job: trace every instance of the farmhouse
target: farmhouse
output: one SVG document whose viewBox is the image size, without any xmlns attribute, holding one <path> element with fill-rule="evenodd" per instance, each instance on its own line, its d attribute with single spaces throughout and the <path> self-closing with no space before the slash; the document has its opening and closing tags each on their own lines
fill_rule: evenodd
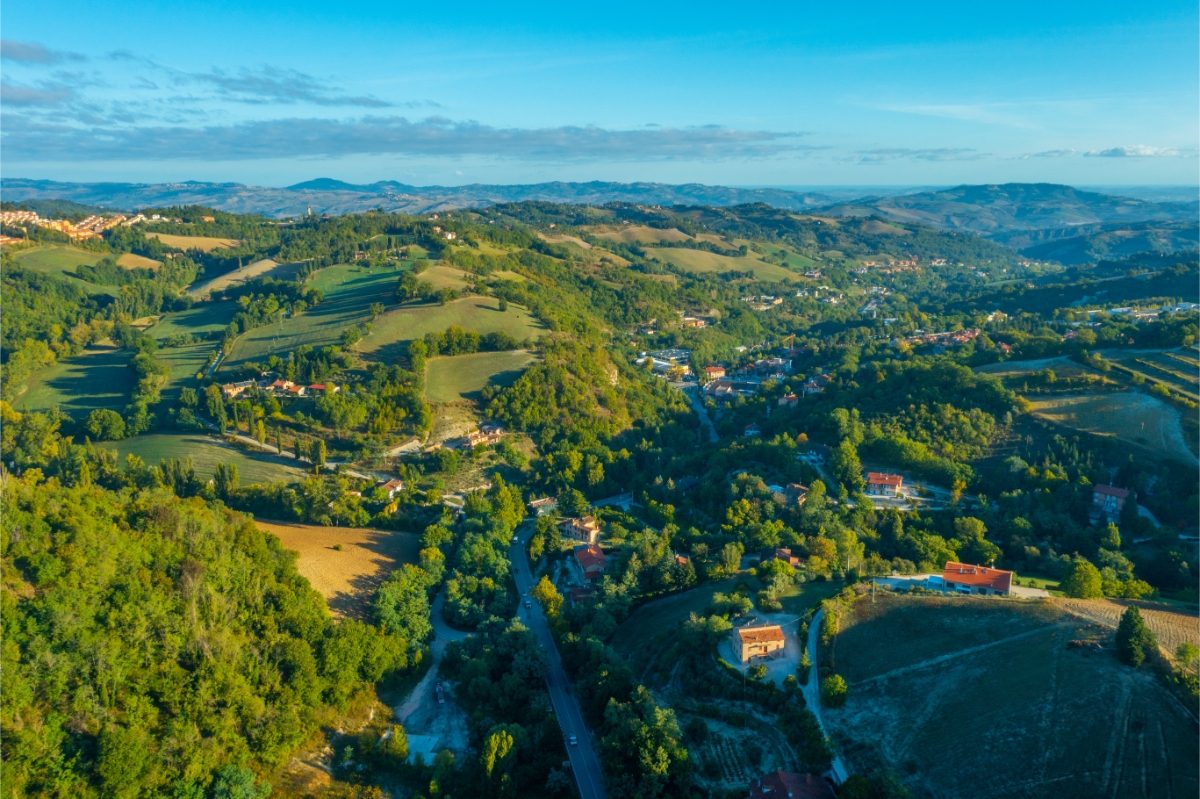
<svg viewBox="0 0 1200 799">
<path fill-rule="evenodd" d="M 386 493 L 388 499 L 393 499 L 397 493 L 403 491 L 404 483 L 398 479 L 393 479 L 386 481 L 381 481 L 377 483 L 377 487 L 382 488 Z"/>
<path fill-rule="evenodd" d="M 773 560 L 779 560 L 793 567 L 798 567 L 801 563 L 800 558 L 794 555 L 790 548 L 777 547 L 764 550 L 760 553 L 760 563 L 766 563 Z"/>
<path fill-rule="evenodd" d="M 221 389 L 223 395 L 227 398 L 235 398 L 247 390 L 256 386 L 255 380 L 246 380 L 222 385 Z"/>
<path fill-rule="evenodd" d="M 733 632 L 733 648 L 742 664 L 746 664 L 757 658 L 770 658 L 782 656 L 785 645 L 785 638 L 781 627 L 777 625 L 763 625 L 736 628 Z"/>
<path fill-rule="evenodd" d="M 1093 507 L 1096 512 L 1105 515 L 1111 520 L 1117 518 L 1130 494 L 1130 490 L 1104 484 L 1097 484 L 1093 491 Z"/>
<path fill-rule="evenodd" d="M 594 516 L 588 515 L 582 517 L 567 519 L 559 523 L 564 535 L 585 544 L 595 544 L 600 531 L 599 523 Z"/>
<path fill-rule="evenodd" d="M 779 770 L 757 778 L 750 784 L 748 799 L 835 799 L 835 794 L 830 784 L 820 776 L 810 773 L 801 774 Z"/>
<path fill-rule="evenodd" d="M 867 495 L 896 496 L 901 495 L 903 487 L 903 477 L 897 474 L 870 472 L 867 477 Z"/>
<path fill-rule="evenodd" d="M 710 381 L 721 378 L 726 377 L 726 371 L 724 367 L 719 365 L 709 365 L 704 367 L 706 379 Z"/>
<path fill-rule="evenodd" d="M 967 594 L 1009 596 L 1014 576 L 1012 571 L 1001 570 L 990 567 L 951 562 L 947 562 L 942 576 L 946 591 Z"/>
<path fill-rule="evenodd" d="M 600 579 L 605 568 L 606 562 L 606 556 L 601 547 L 595 544 L 581 544 L 575 548 L 573 553 L 578 566 L 586 580 L 593 581 Z"/>
<path fill-rule="evenodd" d="M 527 506 L 534 515 L 540 516 L 557 511 L 557 500 L 551 497 L 543 497 L 529 501 Z"/>
</svg>

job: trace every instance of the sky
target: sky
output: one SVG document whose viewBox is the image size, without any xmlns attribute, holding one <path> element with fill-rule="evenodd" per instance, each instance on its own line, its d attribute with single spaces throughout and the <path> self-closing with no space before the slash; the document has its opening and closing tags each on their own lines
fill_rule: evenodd
<svg viewBox="0 0 1200 799">
<path fill-rule="evenodd" d="M 611 2 L 602 4 L 335 2 L 154 2 L 99 6 L 92 0 L 6 0 L 0 17 L 0 176 L 82 181 L 222 181 L 279 186 L 323 176 L 359 183 L 390 179 L 418 185 L 603 180 L 740 185 L 919 185 L 1035 181 L 1091 185 L 1192 185 L 1198 182 L 1200 135 L 1200 18 L 1195 0 L 950 2 L 754 3 Z"/>
</svg>

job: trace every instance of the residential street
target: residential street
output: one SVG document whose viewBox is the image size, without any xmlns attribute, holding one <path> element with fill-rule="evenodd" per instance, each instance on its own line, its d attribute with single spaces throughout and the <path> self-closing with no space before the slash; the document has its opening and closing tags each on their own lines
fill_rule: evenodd
<svg viewBox="0 0 1200 799">
<path fill-rule="evenodd" d="M 703 391 L 698 385 L 694 384 L 672 384 L 679 388 L 687 397 L 700 420 L 701 424 L 705 429 L 710 443 L 716 443 L 719 438 L 703 401 Z"/>
<path fill-rule="evenodd" d="M 519 529 L 517 542 L 510 547 L 510 559 L 519 594 L 518 615 L 534 634 L 546 654 L 547 664 L 546 680 L 553 708 L 565 740 L 576 735 L 578 744 L 566 747 L 581 799 L 602 799 L 605 795 L 603 774 L 591 735 L 584 722 L 579 704 L 572 691 L 547 620 L 538 602 L 530 598 L 531 608 L 525 608 L 524 602 L 533 585 L 533 579 L 525 548 L 532 533 L 532 524 L 525 524 Z"/>
</svg>

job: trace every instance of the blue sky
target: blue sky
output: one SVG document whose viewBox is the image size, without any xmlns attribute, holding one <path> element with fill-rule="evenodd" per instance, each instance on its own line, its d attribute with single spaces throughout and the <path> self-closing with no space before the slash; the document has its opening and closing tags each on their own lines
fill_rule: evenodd
<svg viewBox="0 0 1200 799">
<path fill-rule="evenodd" d="M 98 8 L 94 2 L 9 0 L 0 11 L 2 83 L 0 87 L 0 172 L 6 176 L 135 181 L 215 180 L 280 185 L 324 175 L 360 183 L 389 178 L 417 184 L 601 179 L 763 185 L 920 185 L 1013 181 L 1049 181 L 1087 185 L 1197 183 L 1200 103 L 1196 2 L 1010 2 L 983 7 L 961 2 L 757 3 L 425 4 L 354 2 L 162 2 Z"/>
</svg>

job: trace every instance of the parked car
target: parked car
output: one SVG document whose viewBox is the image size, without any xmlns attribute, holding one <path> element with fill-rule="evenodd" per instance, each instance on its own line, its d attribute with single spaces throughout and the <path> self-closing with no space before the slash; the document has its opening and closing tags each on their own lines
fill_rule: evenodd
<svg viewBox="0 0 1200 799">
<path fill-rule="evenodd" d="M 571 735 L 568 739 L 568 744 L 571 746 L 578 746 L 578 740 L 576 735 Z"/>
<path fill-rule="evenodd" d="M 529 609 L 532 605 L 531 601 L 527 599 L 524 603 L 525 608 Z"/>
</svg>

